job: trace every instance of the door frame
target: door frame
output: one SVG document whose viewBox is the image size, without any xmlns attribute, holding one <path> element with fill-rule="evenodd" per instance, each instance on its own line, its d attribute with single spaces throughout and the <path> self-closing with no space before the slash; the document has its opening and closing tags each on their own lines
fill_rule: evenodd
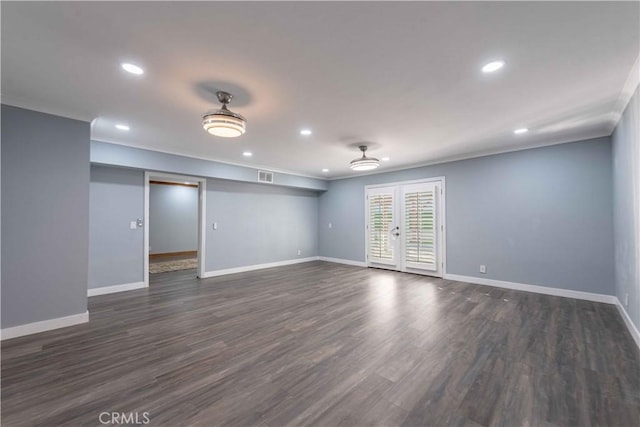
<svg viewBox="0 0 640 427">
<path fill-rule="evenodd" d="M 366 267 L 372 267 L 368 257 L 369 249 L 368 219 L 368 207 L 367 196 L 369 189 L 384 187 L 408 185 L 409 184 L 415 184 L 439 182 L 441 190 L 438 206 L 438 216 L 440 220 L 441 229 L 439 235 L 441 270 L 441 274 L 433 277 L 444 277 L 447 272 L 446 229 L 446 180 L 444 175 L 436 177 L 413 180 L 401 181 L 367 185 L 364 188 L 364 213 L 365 219 L 364 223 L 365 237 L 365 251 L 364 256 Z M 427 272 L 421 274 L 413 269 L 410 273 L 429 275 Z M 398 203 L 400 203 L 400 198 L 398 195 Z"/>
<path fill-rule="evenodd" d="M 175 174 L 150 171 L 145 171 L 144 182 L 144 217 L 143 221 L 144 231 L 144 274 L 144 283 L 147 288 L 149 285 L 149 226 L 150 208 L 149 204 L 150 188 L 150 181 L 155 180 L 162 180 L 170 182 L 196 182 L 198 185 L 198 258 L 197 277 L 202 278 L 205 272 L 206 238 L 206 178 Z"/>
</svg>

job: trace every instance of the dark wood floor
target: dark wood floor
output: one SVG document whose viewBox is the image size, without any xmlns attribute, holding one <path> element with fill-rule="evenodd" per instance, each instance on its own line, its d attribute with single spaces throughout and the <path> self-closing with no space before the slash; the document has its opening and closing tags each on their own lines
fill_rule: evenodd
<svg viewBox="0 0 640 427">
<path fill-rule="evenodd" d="M 7 426 L 30 425 L 99 425 L 100 412 L 149 412 L 150 425 L 284 426 L 289 425 L 345 426 L 525 425 L 640 426 L 640 355 L 614 306 L 448 281 L 400 273 L 317 262 L 201 280 L 195 279 L 191 270 L 153 276 L 151 288 L 90 298 L 90 323 L 4 342 L 2 346 L 2 424 Z"/>
</svg>

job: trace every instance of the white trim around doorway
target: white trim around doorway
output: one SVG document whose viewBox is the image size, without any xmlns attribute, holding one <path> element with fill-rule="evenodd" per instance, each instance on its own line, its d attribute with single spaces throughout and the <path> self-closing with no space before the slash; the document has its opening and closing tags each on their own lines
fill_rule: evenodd
<svg viewBox="0 0 640 427">
<path fill-rule="evenodd" d="M 198 258 L 197 277 L 202 278 L 205 273 L 206 245 L 206 178 L 166 173 L 149 171 L 145 171 L 144 202 L 144 281 L 145 287 L 149 287 L 149 207 L 150 181 L 155 180 L 162 180 L 170 182 L 198 182 L 199 203 L 198 228 Z"/>
</svg>

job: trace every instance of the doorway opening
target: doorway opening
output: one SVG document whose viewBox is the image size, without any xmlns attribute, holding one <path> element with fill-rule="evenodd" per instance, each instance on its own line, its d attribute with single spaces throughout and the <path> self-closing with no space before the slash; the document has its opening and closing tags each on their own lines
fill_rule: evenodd
<svg viewBox="0 0 640 427">
<path fill-rule="evenodd" d="M 206 188 L 206 179 L 202 178 L 154 172 L 145 172 L 144 225 L 144 283 L 148 287 L 150 275 L 179 271 L 186 272 L 193 269 L 195 276 L 202 277 L 204 272 L 205 248 Z"/>
<path fill-rule="evenodd" d="M 443 277 L 446 270 L 445 207 L 445 183 L 444 176 L 430 179 L 386 184 L 365 187 L 366 210 L 365 214 L 366 234 L 366 254 L 367 266 L 439 277 Z"/>
</svg>

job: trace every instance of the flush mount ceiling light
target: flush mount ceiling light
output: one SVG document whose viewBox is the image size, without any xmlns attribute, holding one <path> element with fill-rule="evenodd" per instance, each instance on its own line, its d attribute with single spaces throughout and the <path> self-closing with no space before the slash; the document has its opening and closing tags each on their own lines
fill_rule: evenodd
<svg viewBox="0 0 640 427">
<path fill-rule="evenodd" d="M 514 134 L 523 134 L 527 132 L 528 132 L 528 128 L 520 128 L 513 131 Z"/>
<path fill-rule="evenodd" d="M 300 130 L 300 135 L 307 136 L 311 135 L 312 133 L 313 132 L 309 129 L 304 129 Z"/>
<path fill-rule="evenodd" d="M 498 61 L 493 61 L 488 63 L 482 67 L 482 71 L 485 73 L 489 73 L 494 72 L 500 69 L 505 65 L 505 61 L 501 60 L 496 60 Z"/>
<path fill-rule="evenodd" d="M 129 131 L 130 129 L 131 128 L 127 125 L 123 124 L 116 124 L 115 127 L 116 128 L 123 131 Z"/>
<path fill-rule="evenodd" d="M 379 163 L 378 159 L 374 158 L 367 157 L 365 154 L 367 147 L 366 145 L 362 145 L 358 147 L 362 152 L 362 157 L 351 161 L 350 164 L 351 169 L 355 171 L 363 171 L 372 170 L 378 167 Z"/>
<path fill-rule="evenodd" d="M 246 132 L 246 121 L 244 117 L 227 109 L 227 105 L 231 100 L 233 96 L 229 93 L 219 90 L 216 94 L 219 101 L 223 106 L 216 111 L 206 113 L 203 117 L 203 128 L 209 133 L 216 136 L 231 138 L 240 136 Z"/>
</svg>

